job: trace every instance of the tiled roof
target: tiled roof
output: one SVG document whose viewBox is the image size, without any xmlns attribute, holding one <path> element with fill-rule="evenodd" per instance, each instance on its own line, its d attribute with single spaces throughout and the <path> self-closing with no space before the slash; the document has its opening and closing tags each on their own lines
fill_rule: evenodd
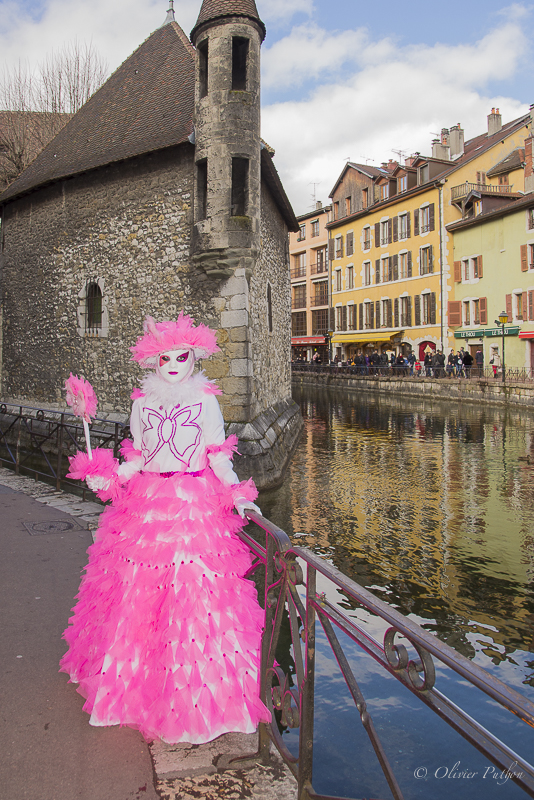
<svg viewBox="0 0 534 800">
<path fill-rule="evenodd" d="M 523 209 L 534 208 L 534 193 L 530 193 L 526 196 L 516 195 L 516 199 L 505 205 L 482 214 L 453 222 L 446 225 L 447 231 L 453 231 L 483 223 L 499 217 L 507 215 Z"/>
<path fill-rule="evenodd" d="M 226 17 L 244 16 L 257 22 L 262 30 L 264 39 L 266 31 L 264 24 L 260 19 L 257 10 L 255 0 L 204 0 L 196 23 L 191 33 L 191 39 L 193 42 L 197 30 L 202 24 Z"/>
<path fill-rule="evenodd" d="M 118 161 L 185 142 L 193 130 L 194 84 L 194 50 L 181 28 L 174 22 L 155 31 L 117 70 L 58 134 L 16 181 L 12 183 L 0 197 L 0 202 L 4 201 L 46 184 Z"/>
<path fill-rule="evenodd" d="M 488 177 L 492 177 L 508 173 L 511 171 L 521 168 L 524 163 L 525 157 L 525 153 L 524 148 L 520 147 L 515 149 L 486 173 Z"/>
</svg>

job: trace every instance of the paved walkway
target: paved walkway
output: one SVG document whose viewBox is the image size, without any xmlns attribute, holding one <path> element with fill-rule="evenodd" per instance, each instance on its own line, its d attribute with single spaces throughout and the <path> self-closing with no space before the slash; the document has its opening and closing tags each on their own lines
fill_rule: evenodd
<svg viewBox="0 0 534 800">
<path fill-rule="evenodd" d="M 0 600 L 2 611 L 0 664 L 2 679 L 0 686 L 0 797 L 12 800 L 131 800 L 174 800 L 236 798 L 295 800 L 297 785 L 287 769 L 274 754 L 271 765 L 248 770 L 217 771 L 228 756 L 252 753 L 256 748 L 256 735 L 228 734 L 205 746 L 147 744 L 139 732 L 126 728 L 92 728 L 82 708 L 83 700 L 65 675 L 58 672 L 58 661 L 66 648 L 60 634 L 65 629 L 86 559 L 86 551 L 103 507 L 96 503 L 84 503 L 74 497 L 0 467 Z"/>
</svg>

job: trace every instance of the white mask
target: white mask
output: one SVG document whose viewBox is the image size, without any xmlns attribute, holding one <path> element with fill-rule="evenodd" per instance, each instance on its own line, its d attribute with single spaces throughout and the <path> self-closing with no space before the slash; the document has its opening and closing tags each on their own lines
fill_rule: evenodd
<svg viewBox="0 0 534 800">
<path fill-rule="evenodd" d="M 156 368 L 157 374 L 168 383 L 172 384 L 181 382 L 190 377 L 194 367 L 194 356 L 192 350 L 173 350 L 160 353 L 158 357 L 158 364 Z"/>
</svg>

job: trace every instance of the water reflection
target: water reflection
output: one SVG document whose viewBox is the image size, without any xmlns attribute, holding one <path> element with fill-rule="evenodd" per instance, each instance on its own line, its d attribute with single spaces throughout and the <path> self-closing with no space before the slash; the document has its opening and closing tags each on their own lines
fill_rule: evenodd
<svg viewBox="0 0 534 800">
<path fill-rule="evenodd" d="M 531 697 L 534 678 L 534 414 L 521 410 L 508 411 L 480 406 L 457 406 L 351 393 L 344 395 L 322 390 L 299 390 L 295 395 L 305 420 L 305 430 L 282 487 L 260 497 L 263 512 L 300 544 L 305 544 L 406 614 L 410 614 L 440 638 Z"/>
</svg>

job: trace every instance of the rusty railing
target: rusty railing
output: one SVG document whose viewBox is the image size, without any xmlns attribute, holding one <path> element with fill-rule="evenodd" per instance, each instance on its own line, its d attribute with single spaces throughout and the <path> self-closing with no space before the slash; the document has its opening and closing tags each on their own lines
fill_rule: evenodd
<svg viewBox="0 0 534 800">
<path fill-rule="evenodd" d="M 321 625 L 377 758 L 377 768 L 381 769 L 395 800 L 401 800 L 404 796 L 389 757 L 368 709 L 364 695 L 339 639 L 341 631 L 374 659 L 376 668 L 392 675 L 424 704 L 515 782 L 529 796 L 534 798 L 534 767 L 437 689 L 435 659 L 452 670 L 461 681 L 469 683 L 529 726 L 534 726 L 534 704 L 343 574 L 329 563 L 306 548 L 293 547 L 286 533 L 255 512 L 247 512 L 247 517 L 265 533 L 265 546 L 245 530 L 238 535 L 256 557 L 247 576 L 261 569 L 264 575 L 265 627 L 263 639 L 261 669 L 261 697 L 273 715 L 273 723 L 260 725 L 258 755 L 267 762 L 271 741 L 298 781 L 298 800 L 341 800 L 330 796 L 316 793 L 313 786 L 316 634 L 317 621 Z M 387 626 L 383 641 L 379 641 L 316 588 L 318 575 L 322 586 L 342 591 L 349 603 L 382 620 Z M 276 652 L 284 617 L 288 617 L 295 674 L 287 674 L 276 661 Z M 275 718 L 275 711 L 282 726 L 299 730 L 298 755 L 294 755 L 286 746 Z M 360 796 L 355 785 L 355 796 Z"/>
</svg>

